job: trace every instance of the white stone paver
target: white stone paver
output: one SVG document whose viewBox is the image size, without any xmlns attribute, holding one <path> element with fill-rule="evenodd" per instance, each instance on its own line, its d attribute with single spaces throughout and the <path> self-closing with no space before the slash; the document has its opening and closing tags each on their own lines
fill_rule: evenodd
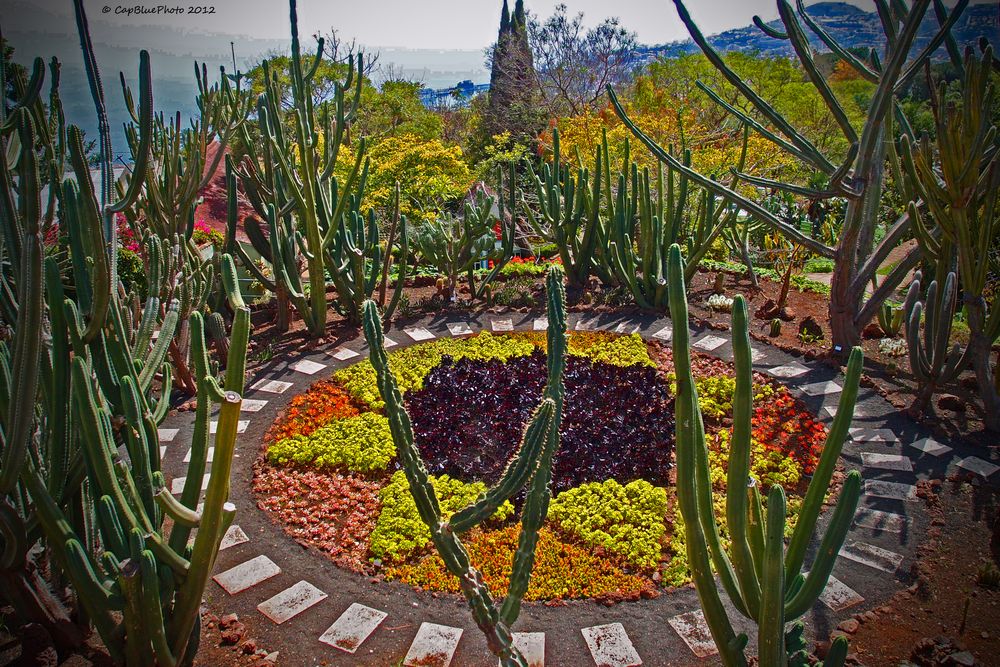
<svg viewBox="0 0 1000 667">
<path fill-rule="evenodd" d="M 661 340 L 665 342 L 670 342 L 672 339 L 672 326 L 669 325 L 662 328 L 653 334 L 652 333 L 652 337 Z"/>
<path fill-rule="evenodd" d="M 548 317 L 541 317 L 533 319 L 533 330 L 540 331 L 547 330 L 548 326 Z"/>
<path fill-rule="evenodd" d="M 887 470 L 913 472 L 912 460 L 908 457 L 903 455 L 884 453 L 877 453 L 861 452 L 862 463 L 864 467 Z"/>
<path fill-rule="evenodd" d="M 249 542 L 249 538 L 241 528 L 239 525 L 231 525 L 220 542 L 219 550 L 221 551 L 244 543 Z"/>
<path fill-rule="evenodd" d="M 266 556 L 260 555 L 214 576 L 213 580 L 231 595 L 237 594 L 281 573 L 281 568 Z"/>
<path fill-rule="evenodd" d="M 328 353 L 333 359 L 340 361 L 346 361 L 360 356 L 360 353 L 345 347 L 336 347 Z"/>
<path fill-rule="evenodd" d="M 159 448 L 161 461 L 163 459 L 165 455 L 167 450 L 166 446 L 161 445 Z"/>
<path fill-rule="evenodd" d="M 764 370 L 767 373 L 778 378 L 789 379 L 801 376 L 807 373 L 808 369 L 804 366 L 795 362 L 792 362 L 788 364 L 779 366 Z"/>
<path fill-rule="evenodd" d="M 176 477 L 171 482 L 171 493 L 177 495 L 182 493 L 187 477 Z M 202 480 L 201 491 L 206 490 L 210 479 L 210 473 L 204 473 Z"/>
<path fill-rule="evenodd" d="M 291 366 L 292 370 L 309 375 L 313 375 L 327 368 L 326 365 L 306 359 L 303 359 L 296 362 Z"/>
<path fill-rule="evenodd" d="M 952 448 L 942 444 L 929 437 L 925 437 L 908 444 L 909 446 L 929 455 L 937 457 L 952 451 Z"/>
<path fill-rule="evenodd" d="M 766 357 L 766 353 L 756 347 L 751 346 L 751 359 L 752 363 L 757 363 L 762 360 Z"/>
<path fill-rule="evenodd" d="M 717 648 L 713 640 L 703 612 L 700 609 L 670 618 L 668 622 L 694 654 L 701 659 L 718 653 Z"/>
<path fill-rule="evenodd" d="M 867 528 L 874 531 L 882 531 L 896 533 L 901 533 L 907 528 L 909 520 L 905 515 L 869 508 L 859 508 L 854 519 L 854 524 L 860 527 Z"/>
<path fill-rule="evenodd" d="M 829 395 L 831 394 L 840 393 L 843 389 L 841 385 L 833 381 L 821 381 L 800 386 L 801 391 L 811 396 Z"/>
<path fill-rule="evenodd" d="M 692 347 L 707 351 L 713 351 L 725 344 L 727 340 L 721 337 L 713 335 L 706 335 L 693 343 Z"/>
<path fill-rule="evenodd" d="M 574 329 L 580 331 L 587 331 L 599 329 L 597 317 L 591 319 L 581 318 L 575 323 Z"/>
<path fill-rule="evenodd" d="M 967 470 L 984 478 L 988 478 L 996 472 L 1000 467 L 990 462 L 975 456 L 971 456 L 963 459 L 956 465 L 960 468 Z"/>
<path fill-rule="evenodd" d="M 404 667 L 449 667 L 458 644 L 463 633 L 463 629 L 432 623 L 422 622 L 403 662 Z"/>
<path fill-rule="evenodd" d="M 580 629 L 597 667 L 637 667 L 643 663 L 621 623 L 613 623 Z"/>
<path fill-rule="evenodd" d="M 398 343 L 394 340 L 386 336 L 385 336 L 383 340 L 384 347 L 387 349 L 396 346 Z"/>
<path fill-rule="evenodd" d="M 265 378 L 260 380 L 251 386 L 251 389 L 264 392 L 278 394 L 282 394 L 293 385 L 291 384 L 293 383 L 279 380 Z"/>
<path fill-rule="evenodd" d="M 179 432 L 178 428 L 157 428 L 159 442 L 172 442 L 175 438 Z"/>
<path fill-rule="evenodd" d="M 206 463 L 212 463 L 214 459 L 214 453 L 215 447 L 213 446 L 209 446 L 207 451 L 206 458 Z M 183 463 L 190 463 L 192 456 L 192 450 L 189 449 L 185 455 L 183 459 Z"/>
<path fill-rule="evenodd" d="M 245 432 L 250 424 L 249 420 L 239 420 L 237 426 L 237 433 L 241 434 Z M 214 420 L 210 422 L 210 434 L 214 434 L 217 433 L 218 427 L 218 420 Z"/>
<path fill-rule="evenodd" d="M 355 653 L 362 643 L 372 634 L 388 615 L 386 612 L 357 603 L 352 603 L 320 637 L 319 641 L 351 654 Z"/>
<path fill-rule="evenodd" d="M 855 606 L 864 602 L 864 598 L 837 578 L 831 575 L 826 586 L 818 598 L 829 608 L 834 611 L 840 611 Z"/>
<path fill-rule="evenodd" d="M 433 339 L 435 338 L 434 334 L 427 329 L 422 327 L 411 327 L 402 329 L 404 330 L 402 331 L 414 341 L 419 342 Z"/>
<path fill-rule="evenodd" d="M 884 498 L 903 501 L 912 501 L 916 500 L 916 488 L 914 485 L 883 480 L 873 480 L 869 479 L 865 481 L 864 492 L 866 496 Z"/>
<path fill-rule="evenodd" d="M 877 429 L 862 427 L 850 427 L 848 431 L 852 440 L 857 443 L 873 443 L 894 444 L 898 442 L 898 436 L 890 429 Z"/>
<path fill-rule="evenodd" d="M 640 329 L 640 324 L 628 321 L 624 321 L 617 324 L 613 330 L 615 333 L 625 335 L 638 333 Z"/>
<path fill-rule="evenodd" d="M 452 336 L 470 335 L 470 334 L 474 333 L 471 327 L 466 322 L 454 322 L 452 323 L 447 323 L 447 327 Z"/>
<path fill-rule="evenodd" d="M 528 667 L 544 667 L 545 661 L 544 657 L 545 653 L 545 632 L 514 632 L 512 635 L 512 643 L 521 653 L 527 663 Z"/>
<path fill-rule="evenodd" d="M 247 412 L 254 413 L 258 412 L 267 405 L 268 401 L 264 399 L 251 399 L 243 398 L 240 407 L 241 412 Z"/>
<path fill-rule="evenodd" d="M 257 609 L 276 624 L 282 624 L 300 613 L 326 599 L 328 595 L 308 582 L 303 580 L 284 590 L 265 601 L 257 605 Z"/>
<path fill-rule="evenodd" d="M 500 319 L 490 319 L 490 325 L 492 332 L 512 332 L 514 329 L 512 318 L 502 318 Z"/>
<path fill-rule="evenodd" d="M 822 407 L 822 411 L 831 418 L 835 418 L 839 409 L 839 405 L 830 405 Z M 865 418 L 869 415 L 859 406 L 855 405 L 853 415 L 854 419 Z"/>
<path fill-rule="evenodd" d="M 841 548 L 839 555 L 861 564 L 890 573 L 895 572 L 903 561 L 903 556 L 899 554 L 877 546 L 862 542 L 850 542 Z"/>
</svg>

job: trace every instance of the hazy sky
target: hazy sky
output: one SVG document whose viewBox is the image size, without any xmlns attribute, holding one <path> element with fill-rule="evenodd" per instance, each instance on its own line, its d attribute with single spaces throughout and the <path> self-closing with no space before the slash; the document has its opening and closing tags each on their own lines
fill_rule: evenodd
<svg viewBox="0 0 1000 667">
<path fill-rule="evenodd" d="M 502 0 L 299 0 L 299 27 L 307 34 L 336 27 L 342 36 L 352 37 L 367 46 L 456 49 L 482 49 L 495 39 Z M 137 5 L 152 7 L 170 0 L 84 0 L 88 15 L 127 26 L 139 23 L 174 26 L 266 38 L 282 38 L 288 35 L 288 5 L 281 0 L 202 0 L 215 5 L 215 15 L 184 15 L 126 16 L 118 12 Z M 687 38 L 687 34 L 677 15 L 672 0 L 564 0 L 572 13 L 583 11 L 589 23 L 597 22 L 610 15 L 619 16 L 626 27 L 638 33 L 640 42 L 653 44 Z M 688 0 L 689 10 L 706 34 L 748 24 L 755 13 L 769 20 L 777 17 L 775 0 Z M 548 17 L 559 0 L 526 0 L 526 8 L 537 14 Z M 68 12 L 72 5 L 70 0 L 34 0 L 37 4 L 51 9 Z M 855 4 L 871 10 L 872 0 L 851 0 Z M 191 0 L 183 0 L 185 11 Z M 103 14 L 105 6 L 112 11 Z"/>
</svg>

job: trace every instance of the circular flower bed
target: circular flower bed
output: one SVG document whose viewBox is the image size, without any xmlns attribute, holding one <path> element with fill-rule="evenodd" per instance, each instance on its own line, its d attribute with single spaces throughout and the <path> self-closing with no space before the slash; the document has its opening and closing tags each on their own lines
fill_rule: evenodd
<svg viewBox="0 0 1000 667">
<path fill-rule="evenodd" d="M 635 335 L 619 336 L 603 332 L 571 332 L 565 381 L 566 397 L 559 452 L 553 466 L 553 500 L 540 538 L 527 599 L 597 598 L 626 599 L 655 595 L 660 586 L 680 585 L 689 581 L 681 522 L 672 482 L 674 438 L 673 395 L 676 390 L 670 349 Z M 260 506 L 281 521 L 291 535 L 328 553 L 339 566 L 432 590 L 457 591 L 459 587 L 431 546 L 429 531 L 420 519 L 398 462 L 371 365 L 365 361 L 340 370 L 295 398 L 270 429 L 254 480 Z M 417 442 L 446 515 L 471 503 L 499 478 L 518 446 L 526 420 L 539 400 L 546 378 L 544 334 L 534 333 L 493 335 L 487 332 L 466 338 L 441 339 L 391 352 L 390 364 L 409 411 Z M 825 430 L 782 385 L 755 373 L 752 472 L 765 488 L 778 483 L 788 492 L 792 524 L 808 476 L 812 473 L 825 439 Z M 719 504 L 724 500 L 735 379 L 730 364 L 697 354 L 692 360 L 709 443 L 713 485 Z M 501 506 L 489 522 L 463 536 L 472 560 L 493 592 L 503 595 L 517 544 L 520 495 Z"/>
</svg>

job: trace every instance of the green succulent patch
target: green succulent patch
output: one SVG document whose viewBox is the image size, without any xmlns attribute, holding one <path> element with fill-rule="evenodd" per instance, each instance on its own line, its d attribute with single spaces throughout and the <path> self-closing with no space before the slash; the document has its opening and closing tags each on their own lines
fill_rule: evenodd
<svg viewBox="0 0 1000 667">
<path fill-rule="evenodd" d="M 355 472 L 368 473 L 386 469 L 389 463 L 395 456 L 395 449 L 386 417 L 373 411 L 333 421 L 306 436 L 298 435 L 277 441 L 268 447 L 266 455 L 269 461 L 280 464 L 294 463 L 314 465 L 319 468 L 329 467 L 346 469 Z"/>
<path fill-rule="evenodd" d="M 619 556 L 628 564 L 647 570 L 654 569 L 661 557 L 661 540 L 666 531 L 665 517 L 667 513 L 667 489 L 653 485 L 644 480 L 636 480 L 623 485 L 613 479 L 602 482 L 587 483 L 560 493 L 550 505 L 548 518 L 560 529 L 576 537 L 586 545 L 592 547 L 603 547 L 606 551 Z"/>
<path fill-rule="evenodd" d="M 427 547 L 430 541 L 430 532 L 418 514 L 404 471 L 397 471 L 380 493 L 382 508 L 371 536 L 370 549 L 373 556 L 389 563 L 398 563 Z M 443 515 L 448 516 L 470 504 L 486 491 L 486 485 L 480 482 L 466 483 L 445 475 L 437 477 L 432 476 L 431 480 L 440 503 Z M 515 509 L 510 502 L 504 502 L 491 519 L 498 523 L 510 517 Z"/>
</svg>

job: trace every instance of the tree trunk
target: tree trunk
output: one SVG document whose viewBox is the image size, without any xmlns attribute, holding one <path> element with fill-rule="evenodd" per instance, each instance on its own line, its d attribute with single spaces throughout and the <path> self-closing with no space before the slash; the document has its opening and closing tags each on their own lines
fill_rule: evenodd
<svg viewBox="0 0 1000 667">
<path fill-rule="evenodd" d="M 831 329 L 831 341 L 834 348 L 844 355 L 861 342 L 861 332 L 855 320 L 855 316 L 859 308 L 860 296 L 854 293 L 851 286 L 856 272 L 853 264 L 854 252 L 845 253 L 842 248 L 838 248 L 832 277 L 829 310 L 829 322 Z"/>
</svg>

